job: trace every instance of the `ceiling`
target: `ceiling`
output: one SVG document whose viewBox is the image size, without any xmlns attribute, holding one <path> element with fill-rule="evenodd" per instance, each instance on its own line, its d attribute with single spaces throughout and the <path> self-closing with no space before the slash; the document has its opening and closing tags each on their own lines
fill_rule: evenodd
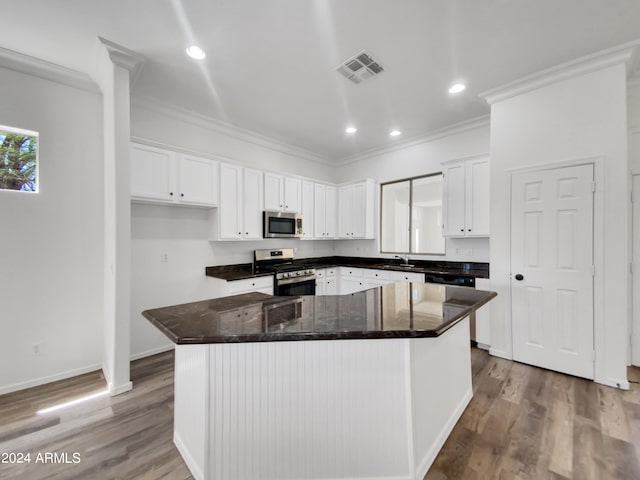
<svg viewBox="0 0 640 480">
<path fill-rule="evenodd" d="M 133 94 L 186 109 L 312 152 L 330 162 L 339 163 L 367 152 L 383 149 L 425 136 L 444 127 L 486 115 L 490 110 L 478 93 L 582 56 L 640 38 L 640 0 L 255 0 L 0 0 L 4 10 L 0 46 L 87 73 L 91 70 L 98 35 L 139 53 L 147 59 L 133 87 Z M 376 56 L 387 71 L 359 85 L 353 84 L 334 70 L 340 63 L 364 49 Z M 208 56 L 200 62 L 186 56 L 185 48 L 196 42 Z M 468 89 L 455 96 L 446 91 L 454 81 L 465 81 Z M 344 132 L 347 125 L 355 125 L 359 131 L 351 136 Z M 393 138 L 388 133 L 396 127 L 403 134 Z"/>
</svg>

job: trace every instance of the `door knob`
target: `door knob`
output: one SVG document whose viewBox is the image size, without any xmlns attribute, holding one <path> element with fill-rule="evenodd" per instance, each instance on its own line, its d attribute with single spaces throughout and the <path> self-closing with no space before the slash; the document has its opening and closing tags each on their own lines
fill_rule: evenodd
<svg viewBox="0 0 640 480">
<path fill-rule="evenodd" d="M 525 277 L 521 274 L 517 274 L 516 273 L 515 278 L 518 281 L 522 281 L 524 278 Z"/>
</svg>

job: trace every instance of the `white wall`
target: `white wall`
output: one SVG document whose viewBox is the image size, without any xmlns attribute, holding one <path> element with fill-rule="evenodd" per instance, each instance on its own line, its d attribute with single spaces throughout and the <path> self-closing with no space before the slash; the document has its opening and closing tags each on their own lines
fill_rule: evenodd
<svg viewBox="0 0 640 480">
<path fill-rule="evenodd" d="M 489 125 L 487 124 L 463 132 L 421 143 L 401 149 L 363 158 L 336 168 L 336 181 L 343 182 L 365 178 L 372 178 L 380 183 L 442 171 L 441 163 L 478 154 L 489 152 Z M 412 258 L 453 261 L 478 262 L 489 262 L 489 239 L 485 238 L 475 239 L 446 239 L 446 256 L 411 255 Z M 365 240 L 353 241 L 337 241 L 337 254 L 351 256 L 393 257 L 393 255 L 380 255 L 378 240 Z M 466 255 L 468 249 L 473 249 L 473 255 Z"/>
<path fill-rule="evenodd" d="M 604 318 L 596 311 L 596 326 L 605 326 L 604 331 L 596 334 L 596 380 L 613 385 L 626 383 L 627 321 L 628 243 L 628 225 L 624 220 L 628 215 L 627 133 L 625 71 L 624 64 L 614 66 L 561 81 L 493 104 L 491 114 L 491 286 L 499 295 L 492 303 L 492 351 L 509 357 L 511 353 L 509 298 L 509 237 L 508 218 L 509 206 L 505 170 L 557 161 L 598 156 L 604 157 L 604 184 L 597 186 L 604 191 L 604 273 L 605 290 L 604 295 Z"/>
<path fill-rule="evenodd" d="M 212 210 L 186 207 L 169 207 L 150 205 L 132 205 L 131 353 L 134 358 L 171 348 L 172 344 L 140 314 L 145 309 L 199 300 L 222 295 L 219 282 L 205 276 L 205 266 L 245 263 L 251 262 L 255 248 L 296 247 L 296 257 L 326 256 L 335 254 L 335 242 L 279 239 L 241 242 L 209 242 L 212 222 Z M 334 168 L 273 150 L 220 133 L 201 122 L 192 123 L 133 104 L 131 128 L 133 137 L 206 154 L 220 156 L 256 168 L 310 177 L 333 182 Z M 161 262 L 162 252 L 168 253 L 168 262 Z"/>
<path fill-rule="evenodd" d="M 103 210 L 102 107 L 100 95 L 0 67 L 0 80 L 3 90 L 0 100 L 1 123 L 40 132 L 39 159 L 40 193 L 32 194 L 0 191 L 0 324 L 0 394 L 63 377 L 100 368 L 102 360 L 103 316 Z M 32 354 L 32 343 L 41 343 L 41 353 L 38 357 Z"/>
</svg>

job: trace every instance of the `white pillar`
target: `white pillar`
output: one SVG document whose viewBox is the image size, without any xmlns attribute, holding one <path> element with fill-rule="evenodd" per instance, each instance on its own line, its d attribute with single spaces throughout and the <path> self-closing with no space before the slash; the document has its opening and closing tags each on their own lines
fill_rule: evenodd
<svg viewBox="0 0 640 480">
<path fill-rule="evenodd" d="M 99 37 L 95 76 L 103 96 L 104 199 L 104 340 L 103 370 L 111 396 L 133 389 L 130 379 L 130 267 L 131 236 L 129 148 L 130 136 L 130 80 L 143 61 L 143 57 L 133 52 Z"/>
</svg>

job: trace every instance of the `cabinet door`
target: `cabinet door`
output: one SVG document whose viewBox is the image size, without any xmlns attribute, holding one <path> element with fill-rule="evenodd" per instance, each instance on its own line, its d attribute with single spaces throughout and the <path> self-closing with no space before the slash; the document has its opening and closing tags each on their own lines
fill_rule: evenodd
<svg viewBox="0 0 640 480">
<path fill-rule="evenodd" d="M 337 234 L 338 238 L 351 238 L 352 234 L 352 216 L 353 211 L 352 200 L 352 186 L 344 186 L 339 188 L 338 189 L 337 194 L 340 207 L 338 211 L 338 232 Z"/>
<path fill-rule="evenodd" d="M 326 280 L 325 291 L 325 295 L 337 295 L 337 283 L 336 278 L 338 277 L 327 277 Z"/>
<path fill-rule="evenodd" d="M 444 236 L 465 236 L 465 209 L 466 203 L 465 190 L 466 186 L 465 181 L 465 162 L 460 162 L 446 167 L 444 173 L 444 181 L 443 190 L 444 192 L 443 211 Z"/>
<path fill-rule="evenodd" d="M 327 238 L 326 225 L 326 185 L 316 184 L 314 186 L 314 234 L 315 238 Z"/>
<path fill-rule="evenodd" d="M 365 225 L 367 217 L 366 210 L 366 185 L 363 183 L 350 186 L 350 201 L 348 210 L 350 210 L 351 216 L 351 238 L 365 238 L 366 234 L 366 227 Z"/>
<path fill-rule="evenodd" d="M 243 209 L 243 221 L 244 227 L 243 232 L 244 238 L 253 239 L 260 239 L 263 237 L 262 232 L 263 192 L 263 175 L 261 171 L 244 168 L 243 197 L 244 202 Z"/>
<path fill-rule="evenodd" d="M 238 239 L 242 237 L 242 168 L 238 166 L 222 163 L 220 166 L 220 199 L 218 212 L 219 218 L 219 235 L 220 239 Z"/>
<path fill-rule="evenodd" d="M 487 157 L 468 161 L 466 170 L 467 180 L 467 203 L 466 207 L 467 217 L 467 236 L 489 236 L 490 232 L 489 221 L 489 160 Z"/>
<path fill-rule="evenodd" d="M 179 180 L 178 197 L 181 203 L 186 203 L 200 205 L 216 206 L 217 201 L 216 197 L 217 183 L 217 162 L 210 160 L 184 155 L 180 155 L 178 161 Z"/>
<path fill-rule="evenodd" d="M 325 208 L 325 218 L 326 238 L 335 238 L 337 229 L 337 192 L 335 187 L 328 186 L 326 187 Z"/>
<path fill-rule="evenodd" d="M 264 204 L 265 210 L 276 211 L 282 211 L 284 206 L 283 201 L 283 184 L 284 178 L 283 176 L 267 172 L 264 175 Z"/>
<path fill-rule="evenodd" d="M 301 212 L 301 181 L 298 179 L 288 177 L 284 177 L 284 210 L 290 212 L 298 213 Z"/>
<path fill-rule="evenodd" d="M 347 276 L 340 276 L 340 294 L 345 295 L 363 290 L 363 282 L 362 278 L 355 278 Z"/>
<path fill-rule="evenodd" d="M 131 196 L 141 199 L 158 200 L 164 202 L 172 202 L 175 197 L 173 182 L 174 156 L 172 152 L 149 146 L 132 143 L 130 149 L 131 187 Z"/>
<path fill-rule="evenodd" d="M 301 187 L 301 211 L 303 218 L 302 222 L 303 226 L 303 234 L 302 239 L 310 239 L 314 238 L 314 183 L 307 181 L 303 181 Z"/>
</svg>

